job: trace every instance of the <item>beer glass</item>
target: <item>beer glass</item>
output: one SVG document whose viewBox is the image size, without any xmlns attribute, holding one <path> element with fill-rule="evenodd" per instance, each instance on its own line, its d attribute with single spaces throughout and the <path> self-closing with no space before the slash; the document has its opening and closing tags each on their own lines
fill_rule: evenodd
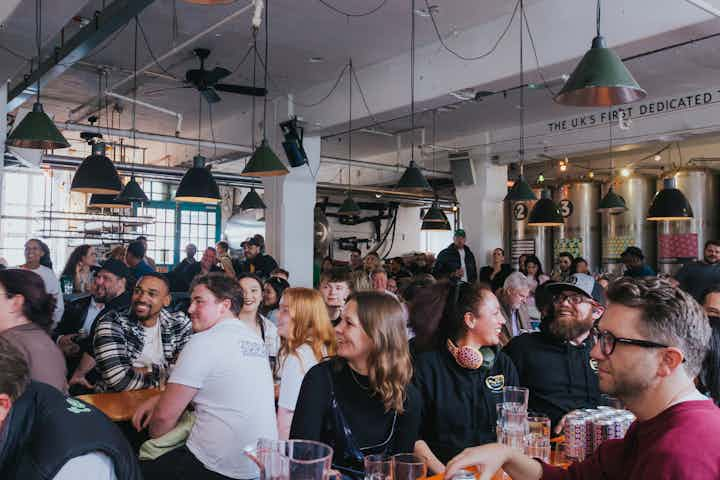
<svg viewBox="0 0 720 480">
<path fill-rule="evenodd" d="M 538 458 L 546 463 L 550 463 L 550 427 L 551 423 L 549 418 L 545 415 L 537 414 L 530 414 L 527 419 L 527 433 L 525 436 L 525 454 L 533 458 Z"/>
<path fill-rule="evenodd" d="M 508 386 L 503 388 L 503 403 L 512 403 L 521 405 L 527 412 L 528 405 L 529 389 L 522 387 Z"/>
<path fill-rule="evenodd" d="M 411 480 L 424 479 L 427 475 L 427 466 L 423 460 L 410 453 L 405 453 L 403 454 L 397 454 L 392 456 L 392 468 L 393 480 Z"/>
<path fill-rule="evenodd" d="M 365 480 L 392 480 L 393 477 L 392 472 L 392 458 L 386 455 L 378 454 L 368 455 L 364 457 Z"/>
</svg>

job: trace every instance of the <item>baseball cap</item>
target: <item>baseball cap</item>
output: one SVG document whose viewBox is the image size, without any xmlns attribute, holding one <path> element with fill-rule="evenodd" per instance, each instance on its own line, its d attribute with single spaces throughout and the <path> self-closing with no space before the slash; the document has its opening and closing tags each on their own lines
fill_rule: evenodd
<svg viewBox="0 0 720 480">
<path fill-rule="evenodd" d="M 549 294 L 554 295 L 567 290 L 574 291 L 594 300 L 603 305 L 605 304 L 605 300 L 601 287 L 597 285 L 593 277 L 589 275 L 581 273 L 577 273 L 570 276 L 567 282 L 556 282 L 547 284 L 546 290 Z"/>
<path fill-rule="evenodd" d="M 641 259 L 644 259 L 644 255 L 641 249 L 635 246 L 630 246 L 625 249 L 621 255 L 621 257 L 628 255 L 637 257 Z"/>
<path fill-rule="evenodd" d="M 115 275 L 120 278 L 124 278 L 128 279 L 130 276 L 130 271 L 128 267 L 122 262 L 112 258 L 107 260 L 101 264 L 100 270 L 105 270 Z"/>
<path fill-rule="evenodd" d="M 461 237 L 466 237 L 466 233 L 464 229 L 458 229 L 454 231 L 454 236 Z"/>
<path fill-rule="evenodd" d="M 255 237 L 252 237 L 250 238 L 244 242 L 245 244 L 255 246 L 262 247 L 263 245 L 263 243 L 259 239 Z"/>
</svg>

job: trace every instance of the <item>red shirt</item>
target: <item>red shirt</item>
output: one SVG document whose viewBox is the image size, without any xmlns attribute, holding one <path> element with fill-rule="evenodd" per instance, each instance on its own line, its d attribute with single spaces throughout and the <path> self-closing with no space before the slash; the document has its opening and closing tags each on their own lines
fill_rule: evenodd
<svg viewBox="0 0 720 480">
<path fill-rule="evenodd" d="M 571 465 L 568 470 L 543 464 L 543 480 L 590 480 L 641 479 L 664 480 L 690 479 L 695 480 L 720 480 L 720 409 L 710 401 L 685 401 L 673 406 L 651 419 L 643 422 L 633 422 L 624 439 L 605 441 L 588 460 Z"/>
</svg>

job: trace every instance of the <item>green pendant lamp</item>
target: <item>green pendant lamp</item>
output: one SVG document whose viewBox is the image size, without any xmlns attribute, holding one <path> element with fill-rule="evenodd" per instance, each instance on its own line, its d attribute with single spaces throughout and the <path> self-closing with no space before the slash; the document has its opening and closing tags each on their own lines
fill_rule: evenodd
<svg viewBox="0 0 720 480">
<path fill-rule="evenodd" d="M 253 210 L 258 210 L 265 209 L 266 206 L 262 199 L 256 191 L 252 186 L 250 192 L 244 197 L 239 206 L 242 211 Z"/>
<path fill-rule="evenodd" d="M 627 207 L 624 198 L 615 192 L 613 188 L 613 179 L 611 179 L 610 186 L 608 192 L 600 201 L 596 210 L 600 213 L 608 213 L 612 215 L 616 215 L 627 211 Z M 608 120 L 609 130 L 609 151 L 611 170 L 613 178 L 615 174 L 615 170 L 612 144 L 613 146 L 612 126 L 612 122 Z M 608 118 L 612 118 L 609 115 Z"/>
<path fill-rule="evenodd" d="M 352 216 L 359 215 L 361 209 L 352 197 L 349 192 L 337 212 L 338 215 L 343 216 Z"/>
<path fill-rule="evenodd" d="M 106 145 L 101 141 L 96 141 L 92 145 L 92 154 L 86 157 L 75 172 L 71 185 L 71 191 L 87 193 L 109 194 L 116 195 L 122 191 L 123 187 L 119 175 L 112 162 L 105 154 Z"/>
<path fill-rule="evenodd" d="M 176 192 L 175 199 L 176 202 L 189 202 L 194 203 L 217 204 L 221 200 L 219 188 L 209 169 L 205 165 L 206 158 L 200 155 L 193 156 L 193 167 L 188 170 L 183 177 Z"/>
<path fill-rule="evenodd" d="M 510 201 L 514 202 L 521 201 L 531 201 L 538 200 L 531 188 L 522 175 L 521 174 L 517 180 L 516 180 L 504 199 L 506 201 Z"/>
<path fill-rule="evenodd" d="M 656 194 L 651 205 L 646 219 L 650 221 L 686 221 L 691 220 L 694 216 L 691 205 L 685 196 L 680 190 L 676 188 L 676 183 L 674 177 L 670 177 L 663 180 L 663 189 Z"/>
<path fill-rule="evenodd" d="M 36 91 L 36 101 L 32 109 L 12 131 L 6 139 L 6 145 L 21 148 L 52 150 L 71 147 L 69 143 L 59 131 L 50 117 L 45 113 L 40 100 L 41 89 L 40 82 L 40 76 L 38 76 Z M 38 68 L 41 62 L 42 22 L 42 0 L 36 0 L 36 36 L 37 62 Z"/>
<path fill-rule="evenodd" d="M 607 46 L 605 40 L 600 33 L 601 5 L 597 0 L 597 36 L 593 39 L 591 48 L 583 57 L 561 90 L 553 99 L 558 103 L 568 105 L 587 107 L 608 106 L 632 103 L 645 97 L 648 93 L 642 89 L 616 53 Z"/>
<path fill-rule="evenodd" d="M 118 196 L 118 200 L 129 202 L 148 202 L 149 200 L 147 196 L 135 178 L 134 171 L 134 163 L 132 163 L 131 178 Z M 138 21 L 136 16 L 135 21 L 134 48 L 134 60 L 133 91 L 132 114 L 132 132 L 133 146 L 136 147 L 136 140 L 135 136 L 136 130 L 136 98 L 137 86 L 138 30 Z M 98 99 L 102 98 L 99 94 Z"/>
<path fill-rule="evenodd" d="M 289 173 L 288 169 L 285 165 L 273 151 L 267 141 L 267 94 L 263 97 L 263 138 L 260 145 L 254 152 L 241 174 L 255 177 L 278 176 L 285 175 Z M 264 64 L 264 88 L 267 93 L 268 82 L 268 71 L 269 69 L 268 56 L 269 49 L 268 44 L 268 34 L 269 2 L 266 2 L 264 24 L 265 22 L 265 41 Z M 252 53 L 256 56 L 256 50 Z"/>
<path fill-rule="evenodd" d="M 442 222 L 430 222 L 423 220 L 421 227 L 421 231 L 448 231 L 452 229 L 450 224 L 447 218 L 444 223 Z"/>
<path fill-rule="evenodd" d="M 422 219 L 421 230 L 450 230 L 450 225 L 447 217 L 443 210 L 439 206 L 437 193 L 431 207 L 426 212 Z M 436 125 L 437 119 L 437 110 L 433 110 L 433 139 L 432 137 L 433 147 L 432 153 L 433 157 L 433 169 L 436 170 L 436 133 L 437 129 Z"/>
<path fill-rule="evenodd" d="M 542 191 L 541 197 L 535 204 L 532 209 L 528 218 L 528 225 L 534 227 L 553 227 L 562 226 L 564 222 L 558 206 L 552 201 L 550 192 L 547 188 Z"/>
<path fill-rule="evenodd" d="M 92 194 L 88 203 L 88 208 L 99 208 L 122 209 L 132 207 L 131 202 L 127 201 L 119 200 L 115 195 L 109 194 Z"/>
<path fill-rule="evenodd" d="M 421 171 L 414 160 L 414 153 L 415 147 L 414 143 L 415 125 L 414 83 L 415 65 L 415 1 L 411 1 L 411 9 L 410 13 L 411 19 L 411 44 L 410 81 L 410 86 L 411 100 L 410 107 L 411 111 L 410 116 L 410 132 L 412 140 L 411 145 L 411 159 L 407 168 L 401 177 L 396 187 L 396 190 L 408 193 L 424 193 L 433 191 L 432 187 Z"/>
<path fill-rule="evenodd" d="M 340 207 L 337 214 L 341 216 L 355 216 L 360 214 L 361 210 L 359 206 L 352 197 L 352 181 L 351 177 L 352 155 L 352 82 L 353 68 L 352 59 L 349 57 L 348 66 L 348 130 L 347 134 L 348 154 L 348 188 L 347 195 Z"/>
</svg>

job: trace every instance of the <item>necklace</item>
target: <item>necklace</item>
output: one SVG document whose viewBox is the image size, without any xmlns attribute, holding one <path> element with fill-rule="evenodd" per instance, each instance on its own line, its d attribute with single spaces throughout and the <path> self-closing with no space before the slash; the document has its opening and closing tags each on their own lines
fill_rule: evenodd
<svg viewBox="0 0 720 480">
<path fill-rule="evenodd" d="M 354 381 L 358 386 L 364 390 L 369 390 L 369 386 L 365 386 L 358 380 L 354 371 L 351 367 L 348 366 L 349 369 L 351 373 L 351 375 Z"/>
</svg>

